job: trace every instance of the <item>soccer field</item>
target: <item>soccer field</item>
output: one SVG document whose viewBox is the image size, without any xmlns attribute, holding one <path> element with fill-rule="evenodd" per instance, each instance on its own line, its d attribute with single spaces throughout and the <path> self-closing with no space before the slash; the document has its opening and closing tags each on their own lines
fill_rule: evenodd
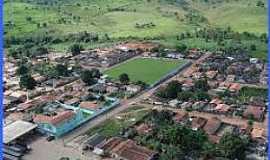
<svg viewBox="0 0 270 160">
<path fill-rule="evenodd" d="M 144 82 L 150 85 L 156 82 L 170 72 L 179 67 L 186 61 L 182 60 L 174 60 L 162 59 L 142 58 L 138 58 L 133 60 L 126 62 L 123 63 L 105 71 L 106 72 L 103 73 L 108 75 L 115 80 L 117 80 L 120 74 L 124 73 L 128 74 L 131 81 L 134 82 L 139 81 L 139 80 Z"/>
</svg>

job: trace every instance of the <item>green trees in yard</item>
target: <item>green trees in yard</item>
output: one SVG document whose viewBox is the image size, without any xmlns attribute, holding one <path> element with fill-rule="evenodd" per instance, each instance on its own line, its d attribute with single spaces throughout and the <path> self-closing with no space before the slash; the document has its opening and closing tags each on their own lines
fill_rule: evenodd
<svg viewBox="0 0 270 160">
<path fill-rule="evenodd" d="M 179 92 L 177 96 L 178 100 L 183 101 L 189 101 L 192 97 L 194 93 L 190 91 L 181 91 L 183 92 Z"/>
<path fill-rule="evenodd" d="M 81 73 L 81 77 L 82 81 L 88 85 L 92 85 L 96 83 L 96 81 L 92 76 L 92 72 L 90 70 L 86 70 Z"/>
<path fill-rule="evenodd" d="M 19 83 L 20 87 L 24 88 L 28 90 L 33 90 L 35 88 L 36 84 L 36 82 L 32 76 L 28 74 L 24 75 L 20 77 L 20 81 Z"/>
<path fill-rule="evenodd" d="M 67 66 L 62 64 L 57 64 L 55 68 L 56 72 L 57 75 L 60 76 L 67 76 L 69 72 L 68 71 Z"/>
<path fill-rule="evenodd" d="M 204 91 L 208 91 L 210 87 L 209 87 L 207 79 L 198 79 L 200 80 L 196 80 L 194 86 L 196 90 Z"/>
<path fill-rule="evenodd" d="M 79 44 L 74 44 L 70 46 L 70 50 L 73 56 L 75 56 L 81 53 L 82 49 L 83 49 L 81 45 Z"/>
<path fill-rule="evenodd" d="M 180 44 L 176 47 L 177 51 L 182 52 L 186 52 L 188 48 L 187 45 L 183 44 Z"/>
<path fill-rule="evenodd" d="M 26 74 L 30 73 L 29 72 L 29 70 L 27 66 L 25 65 L 21 65 L 17 68 L 16 73 L 16 74 L 20 76 Z"/>
<path fill-rule="evenodd" d="M 221 139 L 218 145 L 219 150 L 222 156 L 229 159 L 233 159 L 244 160 L 245 158 L 245 154 L 246 148 L 249 142 L 248 139 L 242 138 L 238 136 L 240 135 L 230 134 L 225 134 Z"/>
<path fill-rule="evenodd" d="M 82 81 L 89 85 L 92 85 L 96 83 L 98 78 L 100 78 L 101 74 L 102 75 L 99 70 L 94 68 L 95 69 L 90 70 L 86 70 L 82 71 L 81 76 Z"/>
<path fill-rule="evenodd" d="M 162 88 L 157 92 L 157 96 L 161 98 L 167 98 L 172 99 L 177 98 L 178 92 L 181 92 L 182 90 L 182 84 L 177 81 L 171 81 L 165 88 Z"/>
<path fill-rule="evenodd" d="M 128 84 L 130 80 L 128 74 L 124 73 L 120 75 L 119 74 L 119 79 L 122 84 Z"/>
</svg>

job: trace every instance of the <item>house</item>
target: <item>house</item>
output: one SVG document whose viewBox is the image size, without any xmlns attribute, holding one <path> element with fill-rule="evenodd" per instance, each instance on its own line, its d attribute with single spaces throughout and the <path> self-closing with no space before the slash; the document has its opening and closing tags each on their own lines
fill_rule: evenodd
<svg viewBox="0 0 270 160">
<path fill-rule="evenodd" d="M 191 90 L 194 86 L 193 80 L 191 79 L 185 79 L 182 83 L 182 89 L 183 91 L 187 91 Z"/>
<path fill-rule="evenodd" d="M 106 91 L 108 93 L 114 93 L 118 92 L 119 88 L 115 86 L 107 86 Z"/>
<path fill-rule="evenodd" d="M 52 135 L 57 137 L 69 131 L 70 130 L 70 126 L 75 126 L 76 123 L 68 123 L 71 122 L 76 122 L 77 120 L 75 112 L 71 111 L 65 111 L 53 116 L 39 115 L 39 114 L 33 117 L 35 118 L 33 119 L 36 124 L 38 124 L 39 128 L 42 128 L 42 132 L 49 132 L 46 134 Z M 74 121 L 71 120 L 76 120 Z"/>
<path fill-rule="evenodd" d="M 236 93 L 238 93 L 241 89 L 242 88 L 240 84 L 238 83 L 232 83 L 229 88 L 229 91 Z"/>
<path fill-rule="evenodd" d="M 79 98 L 75 97 L 74 98 L 66 100 L 67 101 L 64 101 L 65 104 L 70 105 L 75 105 L 79 104 L 80 100 Z"/>
<path fill-rule="evenodd" d="M 185 102 L 181 104 L 181 108 L 183 109 L 186 109 L 192 107 L 193 103 L 189 102 Z"/>
<path fill-rule="evenodd" d="M 206 106 L 207 102 L 202 101 L 198 101 L 196 102 L 192 105 L 192 109 L 197 110 L 201 110 Z"/>
<path fill-rule="evenodd" d="M 213 118 L 208 119 L 208 120 L 203 129 L 208 135 L 215 135 L 215 134 L 221 126 L 222 124 L 221 120 L 219 120 L 219 119 L 215 117 Z"/>
<path fill-rule="evenodd" d="M 86 146 L 91 150 L 95 150 L 92 152 L 96 153 L 95 152 L 98 154 L 100 153 L 99 150 L 100 149 L 95 149 L 96 147 L 97 146 L 102 143 L 106 140 L 106 137 L 103 136 L 97 133 L 93 135 L 84 143 L 84 146 Z"/>
<path fill-rule="evenodd" d="M 206 74 L 207 78 L 212 79 L 213 79 L 217 76 L 218 72 L 219 71 L 207 71 Z"/>
<path fill-rule="evenodd" d="M 265 108 L 260 106 L 252 106 L 251 105 L 247 106 L 247 107 L 243 114 L 243 117 L 248 118 L 252 118 L 259 121 L 262 121 L 264 117 Z"/>
<path fill-rule="evenodd" d="M 168 53 L 166 56 L 166 58 L 179 59 L 183 58 L 184 56 L 182 54 L 178 53 Z"/>
<path fill-rule="evenodd" d="M 208 81 L 208 84 L 210 88 L 217 88 L 219 86 L 219 82 L 217 81 Z"/>
<path fill-rule="evenodd" d="M 168 102 L 169 106 L 173 107 L 177 107 L 179 103 L 180 102 L 176 99 L 175 99 L 173 100 L 172 100 Z"/>
<path fill-rule="evenodd" d="M 253 128 L 251 132 L 251 138 L 254 140 L 256 140 L 260 142 L 265 142 L 266 139 L 267 141 L 267 131 L 265 129 L 261 128 Z"/>
<path fill-rule="evenodd" d="M 84 116 L 87 112 L 88 116 L 91 113 L 81 109 L 77 107 L 74 107 L 63 104 L 56 102 L 51 102 L 53 103 L 48 103 L 43 106 L 39 113 L 33 116 L 33 121 L 38 125 L 38 129 L 39 129 L 41 133 L 52 136 L 59 137 L 75 128 L 85 121 L 85 116 Z"/>
<path fill-rule="evenodd" d="M 93 86 L 89 89 L 92 91 L 96 93 L 106 93 L 107 89 L 106 91 L 106 85 L 104 84 L 97 84 Z"/>
<path fill-rule="evenodd" d="M 219 113 L 224 114 L 229 112 L 231 108 L 229 105 L 225 104 L 219 104 L 215 107 L 215 111 Z"/>
<path fill-rule="evenodd" d="M 22 101 L 25 101 L 27 97 L 27 93 L 24 91 L 15 91 L 11 93 L 10 96 L 14 97 Z"/>
<path fill-rule="evenodd" d="M 34 74 L 32 77 L 34 78 L 37 83 L 41 83 L 46 81 L 48 79 L 46 77 L 38 74 Z"/>
<path fill-rule="evenodd" d="M 138 92 L 142 89 L 141 86 L 137 85 L 135 85 L 131 84 L 131 85 L 126 86 L 126 91 L 127 91 L 133 94 Z"/>
<path fill-rule="evenodd" d="M 188 118 L 188 113 L 186 112 L 177 112 L 175 116 L 173 117 L 173 121 L 176 123 L 180 123 L 180 124 L 187 120 Z"/>
<path fill-rule="evenodd" d="M 259 62 L 259 59 L 257 58 L 250 58 L 249 62 L 253 64 L 255 64 Z"/>
<path fill-rule="evenodd" d="M 216 99 L 212 99 L 210 102 L 210 104 L 218 105 L 223 103 L 223 101 L 218 98 L 214 98 Z"/>
<path fill-rule="evenodd" d="M 234 82 L 236 78 L 236 76 L 234 75 L 228 75 L 226 79 L 226 82 Z"/>
<path fill-rule="evenodd" d="M 207 120 L 201 117 L 193 117 L 195 118 L 191 118 L 191 126 L 192 130 L 196 130 L 195 131 L 202 128 L 207 122 Z"/>
<path fill-rule="evenodd" d="M 111 154 L 114 159 L 119 160 L 154 160 L 157 156 L 157 152 L 155 152 L 144 147 L 140 146 L 139 146 L 133 141 L 129 139 L 124 141 L 123 141 L 112 149 Z"/>
<path fill-rule="evenodd" d="M 101 155 L 110 154 L 113 149 L 114 148 L 118 145 L 123 141 L 123 139 L 119 137 L 113 137 L 111 138 L 106 141 L 104 141 L 96 146 L 96 148 L 97 148 L 103 152 L 98 152 L 102 154 L 98 154 Z"/>
<path fill-rule="evenodd" d="M 81 102 L 79 106 L 82 108 L 89 110 L 98 110 L 100 106 L 96 103 L 98 102 L 86 101 L 82 101 L 84 102 Z"/>
<path fill-rule="evenodd" d="M 203 73 L 201 72 L 194 72 L 192 75 L 193 78 L 198 79 L 203 78 Z"/>
</svg>

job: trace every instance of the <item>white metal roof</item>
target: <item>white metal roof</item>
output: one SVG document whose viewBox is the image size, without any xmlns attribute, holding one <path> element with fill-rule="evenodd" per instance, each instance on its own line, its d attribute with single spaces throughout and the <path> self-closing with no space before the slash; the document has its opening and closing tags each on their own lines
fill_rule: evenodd
<svg viewBox="0 0 270 160">
<path fill-rule="evenodd" d="M 37 125 L 32 123 L 20 120 L 18 120 L 6 126 L 5 125 L 3 130 L 4 134 L 4 144 L 10 143 L 12 141 L 29 132 L 37 127 Z"/>
</svg>

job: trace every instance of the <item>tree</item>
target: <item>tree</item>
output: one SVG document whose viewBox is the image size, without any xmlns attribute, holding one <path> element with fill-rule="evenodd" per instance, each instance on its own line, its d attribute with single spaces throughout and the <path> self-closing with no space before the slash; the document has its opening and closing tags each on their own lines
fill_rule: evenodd
<svg viewBox="0 0 270 160">
<path fill-rule="evenodd" d="M 57 64 L 55 68 L 56 72 L 58 76 L 67 76 L 68 74 L 68 70 L 66 65 L 58 64 Z"/>
<path fill-rule="evenodd" d="M 128 74 L 124 73 L 120 75 L 119 74 L 119 79 L 122 84 L 128 84 L 130 80 Z"/>
<path fill-rule="evenodd" d="M 83 72 L 82 70 L 81 76 L 81 80 L 88 85 L 92 85 L 96 83 L 97 82 L 93 76 L 92 77 L 92 72 L 89 70 L 84 70 Z"/>
<path fill-rule="evenodd" d="M 27 18 L 26 16 L 26 21 L 31 22 L 32 21 L 32 17 L 28 16 Z"/>
<path fill-rule="evenodd" d="M 157 96 L 161 97 L 162 98 L 167 98 L 172 99 L 177 98 L 178 92 L 181 92 L 182 90 L 182 84 L 177 81 L 172 81 L 165 87 L 167 88 L 163 88 L 158 91 Z"/>
<path fill-rule="evenodd" d="M 195 94 L 190 91 L 181 91 L 183 92 L 179 92 L 177 96 L 178 100 L 183 101 L 189 101 L 192 97 L 192 96 Z"/>
<path fill-rule="evenodd" d="M 200 79 L 196 81 L 195 82 L 194 86 L 196 90 L 207 91 L 209 91 L 207 90 L 211 87 L 209 87 L 207 79 Z"/>
<path fill-rule="evenodd" d="M 28 74 L 24 75 L 20 77 L 20 81 L 19 83 L 20 87 L 25 88 L 28 90 L 33 90 L 35 87 L 36 86 L 36 82 L 32 76 Z"/>
<path fill-rule="evenodd" d="M 38 56 L 42 55 L 47 54 L 49 53 L 48 49 L 44 47 L 38 46 L 39 47 L 34 47 L 29 50 L 30 52 L 30 56 L 35 57 L 33 56 Z"/>
<path fill-rule="evenodd" d="M 188 47 L 184 44 L 181 44 L 176 47 L 177 51 L 182 52 L 186 52 Z"/>
<path fill-rule="evenodd" d="M 223 157 L 230 159 L 233 159 L 244 160 L 246 156 L 245 157 L 245 153 L 248 143 L 249 143 L 247 139 L 242 138 L 237 135 L 233 134 L 228 134 L 223 135 L 219 142 L 218 147 Z"/>
<path fill-rule="evenodd" d="M 29 73 L 29 70 L 27 66 L 25 65 L 21 65 L 17 68 L 16 73 L 18 76 L 21 76 Z"/>
<path fill-rule="evenodd" d="M 256 50 L 256 45 L 252 44 L 250 47 L 251 50 L 254 51 Z"/>
<path fill-rule="evenodd" d="M 146 88 L 148 85 L 148 84 L 144 82 L 139 80 L 139 81 L 136 82 L 136 85 L 138 85 L 142 87 L 142 88 Z"/>
<path fill-rule="evenodd" d="M 98 99 L 100 101 L 105 101 L 106 100 L 104 96 L 105 95 L 101 95 Z"/>
<path fill-rule="evenodd" d="M 96 78 L 100 78 L 102 75 L 102 74 L 98 69 L 94 68 L 91 70 L 92 74 L 91 72 L 92 76 L 92 77 Z"/>
<path fill-rule="evenodd" d="M 81 50 L 82 50 L 82 46 L 79 44 L 73 44 L 70 48 L 70 50 L 73 56 L 75 56 L 79 54 L 80 54 Z"/>
<path fill-rule="evenodd" d="M 44 22 L 42 25 L 43 27 L 47 27 L 47 23 Z"/>
<path fill-rule="evenodd" d="M 205 101 L 205 100 L 209 101 L 211 99 L 207 92 L 201 91 L 197 91 L 194 96 L 194 99 L 198 101 Z"/>
</svg>

